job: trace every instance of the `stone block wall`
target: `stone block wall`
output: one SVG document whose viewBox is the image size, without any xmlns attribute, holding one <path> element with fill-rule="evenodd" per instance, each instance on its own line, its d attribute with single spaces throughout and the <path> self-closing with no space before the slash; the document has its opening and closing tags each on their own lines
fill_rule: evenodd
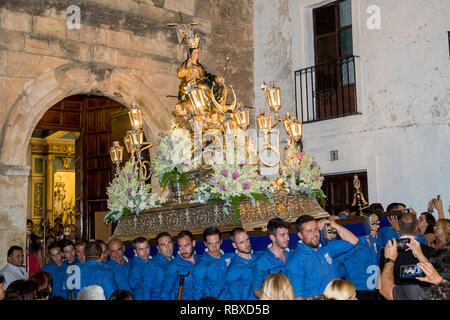
<svg viewBox="0 0 450 320">
<path fill-rule="evenodd" d="M 29 171 L 27 160 L 29 139 L 35 126 L 46 110 L 64 98 L 74 94 L 90 94 L 103 95 L 116 100 L 127 106 L 136 101 L 143 108 L 146 136 L 155 139 L 159 131 L 167 129 L 176 100 L 179 82 L 176 73 L 177 67 L 187 58 L 183 45 L 179 46 L 175 30 L 166 24 L 180 21 L 180 11 L 184 22 L 196 22 L 202 37 L 200 61 L 206 66 L 209 72 L 221 75 L 226 56 L 230 57 L 226 81 L 235 87 L 239 102 L 252 106 L 254 102 L 253 83 L 253 0 L 90 0 L 5 0 L 0 3 L 0 164 L 3 168 L 0 172 L 0 188 L 2 192 L 2 205 L 0 209 L 0 223 L 2 234 L 0 252 L 0 269 L 6 262 L 6 250 L 14 244 L 25 245 L 25 222 L 27 214 L 28 177 Z M 69 29 L 67 22 L 74 13 L 66 11 L 73 4 L 80 8 L 81 29 Z M 12 180 L 21 182 L 11 184 Z"/>
</svg>

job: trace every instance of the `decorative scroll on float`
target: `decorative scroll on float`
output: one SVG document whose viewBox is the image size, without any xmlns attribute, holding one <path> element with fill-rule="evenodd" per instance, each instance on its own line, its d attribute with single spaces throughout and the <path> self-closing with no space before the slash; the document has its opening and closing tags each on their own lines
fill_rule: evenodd
<svg viewBox="0 0 450 320">
<path fill-rule="evenodd" d="M 159 133 L 157 153 L 151 164 L 142 162 L 141 152 L 151 147 L 152 143 L 143 142 L 142 123 L 142 113 L 135 105 L 130 112 L 130 120 L 134 129 L 124 138 L 127 149 L 132 155 L 131 163 L 126 163 L 123 170 L 119 168 L 123 151 L 118 142 L 114 142 L 111 152 L 112 161 L 116 166 L 116 176 L 109 188 L 108 213 L 104 222 L 119 221 L 113 236 L 125 239 L 140 235 L 153 236 L 162 231 L 176 233 L 185 229 L 200 233 L 207 227 L 214 225 L 224 230 L 239 226 L 249 229 L 266 226 L 270 219 L 280 217 L 292 223 L 301 215 L 308 214 L 320 218 L 328 215 L 317 202 L 316 198 L 323 199 L 322 185 L 323 177 L 320 168 L 311 155 L 304 153 L 301 146 L 302 124 L 286 112 L 286 120 L 279 119 L 281 106 L 281 89 L 274 83 L 261 86 L 266 94 L 270 109 L 268 113 L 262 112 L 257 118 L 258 129 L 264 134 L 264 144 L 258 151 L 247 132 L 250 126 L 250 108 L 239 103 L 232 85 L 225 85 L 225 77 L 229 60 L 227 56 L 223 77 L 213 76 L 198 62 L 200 37 L 192 28 L 191 24 L 175 24 L 180 41 L 185 43 L 189 53 L 188 57 L 178 70 L 178 76 L 181 81 L 176 108 L 176 120 L 170 130 Z M 290 138 L 288 147 L 283 153 L 269 143 L 269 134 L 281 121 Z M 157 176 L 162 187 L 171 190 L 171 196 L 164 198 L 154 195 L 146 181 L 151 173 Z M 260 175 L 259 166 L 272 167 L 280 164 L 280 177 L 274 182 Z M 265 162 L 262 157 L 263 151 L 272 151 L 278 156 L 275 164 Z M 228 89 L 232 91 L 233 100 L 231 104 L 227 104 Z M 275 122 L 272 122 L 271 110 L 275 113 Z"/>
</svg>

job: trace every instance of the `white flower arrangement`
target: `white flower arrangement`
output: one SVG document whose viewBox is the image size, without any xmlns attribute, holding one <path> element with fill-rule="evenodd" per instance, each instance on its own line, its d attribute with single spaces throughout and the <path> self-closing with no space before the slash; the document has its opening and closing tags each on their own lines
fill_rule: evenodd
<svg viewBox="0 0 450 320">
<path fill-rule="evenodd" d="M 198 187 L 194 195 L 194 200 L 202 202 L 211 201 L 214 203 L 225 199 L 226 205 L 223 210 L 228 211 L 227 206 L 233 205 L 234 211 L 233 223 L 236 224 L 239 214 L 240 199 L 250 199 L 255 206 L 256 200 L 269 201 L 273 200 L 270 191 L 271 183 L 264 177 L 258 174 L 256 165 L 251 165 L 248 158 L 243 150 L 253 150 L 250 139 L 246 149 L 242 149 L 242 140 L 236 139 L 235 143 L 227 143 L 224 153 L 218 154 L 212 167 L 214 172 L 209 182 L 205 183 Z"/>
<path fill-rule="evenodd" d="M 172 128 L 165 132 L 161 133 L 158 139 L 159 143 L 157 154 L 153 162 L 153 167 L 154 173 L 158 176 L 160 184 L 164 188 L 171 179 L 173 179 L 175 184 L 178 179 L 182 185 L 186 186 L 188 182 L 187 179 L 187 173 L 195 168 L 192 160 L 193 144 L 189 132 L 185 129 L 181 128 L 172 121 Z"/>
<path fill-rule="evenodd" d="M 287 156 L 286 159 L 287 164 L 282 166 L 282 184 L 277 180 L 277 184 L 281 187 L 288 189 L 294 193 L 299 192 L 311 195 L 315 195 L 322 203 L 324 207 L 325 197 L 321 189 L 324 179 L 320 166 L 315 162 L 313 156 L 305 152 L 299 152 L 299 151 L 293 142 L 288 142 Z"/>
<path fill-rule="evenodd" d="M 138 169 L 133 160 L 129 160 L 121 171 L 113 180 L 107 188 L 107 193 L 108 197 L 107 204 L 109 210 L 108 214 L 103 218 L 106 223 L 119 220 L 123 216 L 127 219 L 129 212 L 134 212 L 138 215 L 142 211 L 151 208 L 160 206 L 167 200 L 150 191 L 151 186 L 142 182 L 138 175 Z"/>
</svg>

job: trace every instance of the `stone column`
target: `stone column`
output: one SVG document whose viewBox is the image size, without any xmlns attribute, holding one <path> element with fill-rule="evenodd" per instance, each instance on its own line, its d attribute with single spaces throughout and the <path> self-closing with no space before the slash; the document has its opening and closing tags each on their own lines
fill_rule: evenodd
<svg viewBox="0 0 450 320">
<path fill-rule="evenodd" d="M 0 241 L 0 269 L 6 265 L 7 261 L 7 251 L 12 245 L 17 245 L 23 248 L 25 254 L 26 236 L 26 226 L 28 199 L 28 180 L 30 173 L 30 166 L 16 166 L 0 164 Z"/>
</svg>

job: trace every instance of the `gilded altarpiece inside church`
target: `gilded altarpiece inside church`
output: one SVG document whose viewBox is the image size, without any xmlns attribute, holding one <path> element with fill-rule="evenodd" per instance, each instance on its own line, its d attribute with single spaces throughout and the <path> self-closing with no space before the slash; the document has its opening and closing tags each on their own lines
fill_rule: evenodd
<svg viewBox="0 0 450 320">
<path fill-rule="evenodd" d="M 44 236 L 44 231 L 43 226 L 45 221 L 48 228 L 53 227 L 54 223 L 59 221 L 65 225 L 72 224 L 76 224 L 75 195 L 75 142 L 80 133 L 63 131 L 41 130 L 35 130 L 31 139 L 31 190 L 30 214 L 29 218 L 34 222 L 34 232 L 40 236 Z"/>
</svg>

